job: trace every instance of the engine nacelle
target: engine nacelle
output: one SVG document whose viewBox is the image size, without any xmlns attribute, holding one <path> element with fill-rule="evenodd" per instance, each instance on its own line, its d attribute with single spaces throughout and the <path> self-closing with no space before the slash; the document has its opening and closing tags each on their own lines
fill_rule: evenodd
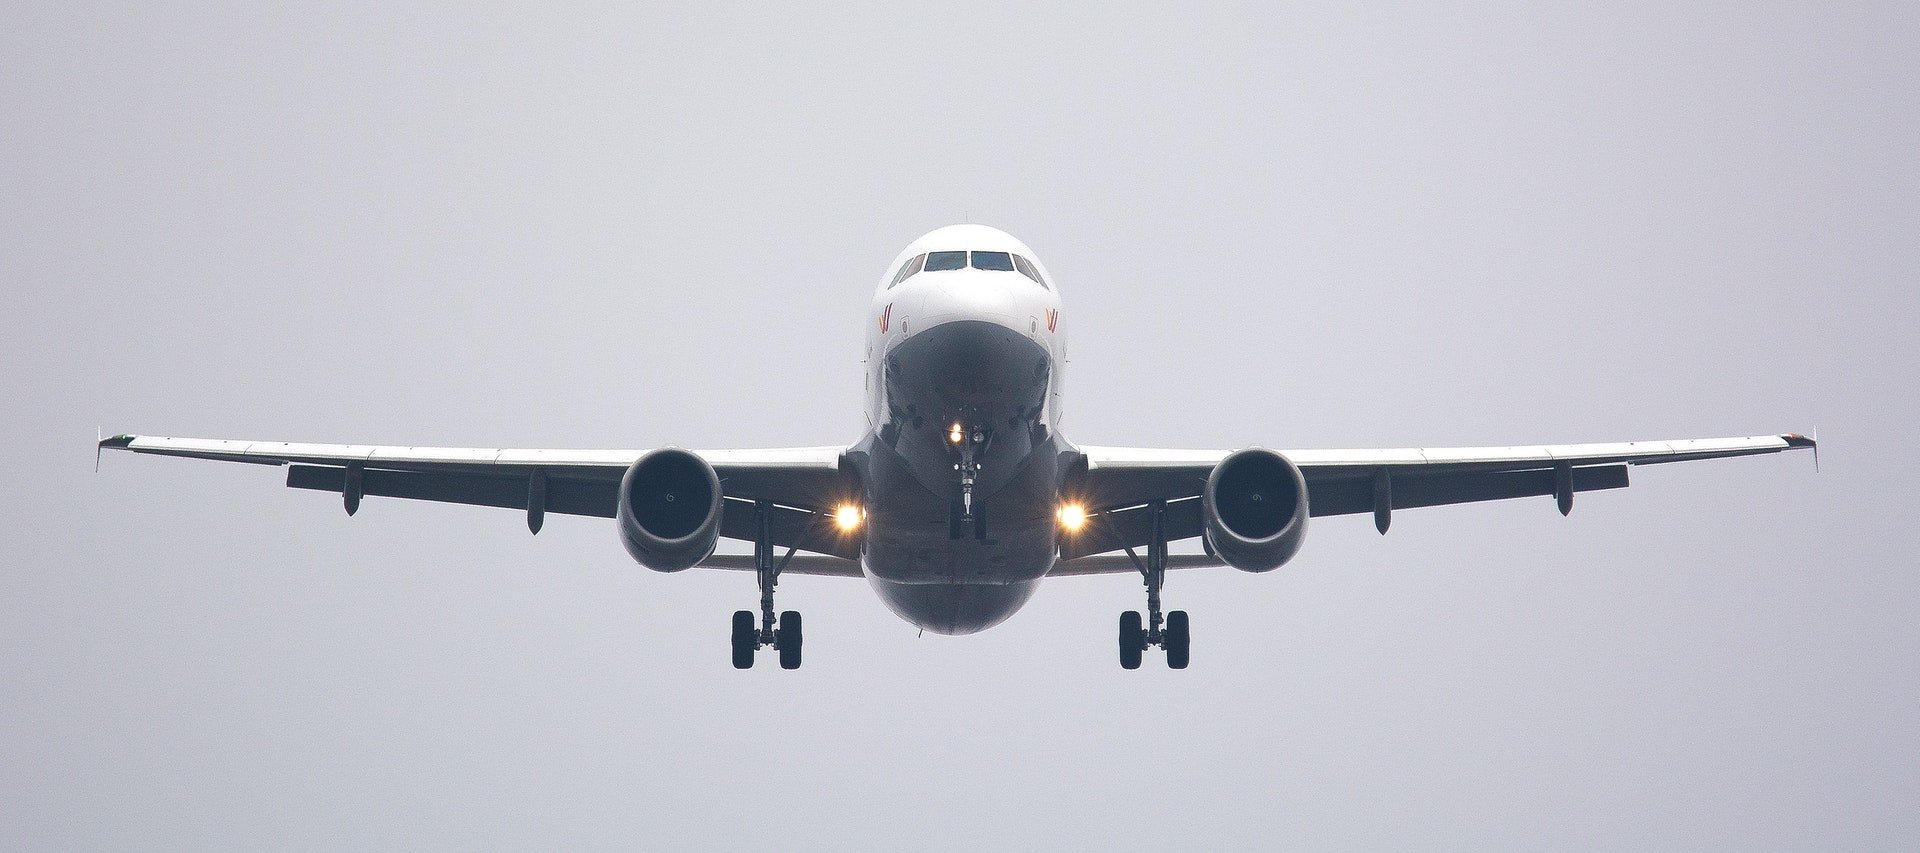
<svg viewBox="0 0 1920 853">
<path fill-rule="evenodd" d="M 712 554 L 717 543 L 722 514 L 723 496 L 720 481 L 713 467 L 698 455 L 680 449 L 669 448 L 652 451 L 634 462 L 621 479 L 616 520 L 624 547 L 637 562 L 655 571 L 674 572 L 693 567 Z"/>
<path fill-rule="evenodd" d="M 1213 553 L 1229 565 L 1247 572 L 1266 572 L 1277 568 L 1294 556 L 1303 542 L 1309 515 L 1308 491 L 1301 470 L 1283 455 L 1267 449 L 1252 448 L 1232 453 L 1220 462 L 1210 474 L 1202 494 L 1205 538 Z"/>
</svg>

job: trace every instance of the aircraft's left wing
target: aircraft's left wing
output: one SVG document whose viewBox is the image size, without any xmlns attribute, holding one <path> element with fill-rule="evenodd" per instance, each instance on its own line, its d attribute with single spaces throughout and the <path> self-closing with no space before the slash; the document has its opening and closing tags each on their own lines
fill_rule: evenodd
<svg viewBox="0 0 1920 853">
<path fill-rule="evenodd" d="M 1532 496 L 1556 496 L 1563 513 L 1569 509 L 1575 492 L 1626 487 L 1628 466 L 1764 454 L 1817 447 L 1813 439 L 1796 434 L 1723 438 L 1531 446 L 1279 451 L 1300 468 L 1308 487 L 1309 510 L 1313 517 L 1371 512 L 1384 533 L 1392 510 Z M 1091 513 L 1107 516 L 1089 527 L 1089 533 L 1063 543 L 1062 556 L 1068 559 L 1145 544 L 1148 537 L 1143 503 L 1165 501 L 1170 541 L 1201 535 L 1200 495 L 1208 474 L 1229 452 L 1217 450 L 1174 450 L 1082 446 L 1088 465 L 1081 487 Z"/>
<path fill-rule="evenodd" d="M 319 444 L 120 435 L 100 441 L 99 447 L 147 454 L 250 463 L 286 467 L 288 487 L 341 492 L 351 513 L 362 494 L 524 510 L 536 533 L 545 512 L 613 518 L 616 513 L 619 483 L 626 469 L 647 451 L 628 450 L 502 449 Z M 840 446 L 749 450 L 691 451 L 716 468 L 727 500 L 720 533 L 730 538 L 752 538 L 751 502 L 764 499 L 777 505 L 772 525 L 774 545 L 822 550 L 833 547 L 828 543 L 806 543 L 805 529 L 830 512 L 841 485 L 839 470 Z"/>
</svg>

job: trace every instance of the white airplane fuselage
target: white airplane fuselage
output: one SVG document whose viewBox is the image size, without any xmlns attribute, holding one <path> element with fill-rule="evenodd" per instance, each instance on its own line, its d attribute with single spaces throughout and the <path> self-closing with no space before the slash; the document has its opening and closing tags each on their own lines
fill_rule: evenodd
<svg viewBox="0 0 1920 853">
<path fill-rule="evenodd" d="M 797 573 L 864 576 L 888 608 L 910 623 L 938 633 L 967 634 L 993 627 L 1021 609 L 1048 574 L 1140 573 L 1147 610 L 1121 613 L 1116 638 L 1121 665 L 1137 669 L 1147 648 L 1165 649 L 1170 669 L 1189 662 L 1190 630 L 1187 612 L 1161 607 L 1169 541 L 1199 540 L 1206 553 L 1181 562 L 1267 573 L 1294 559 L 1312 517 L 1369 513 L 1382 534 L 1397 510 L 1551 495 L 1561 515 L 1571 511 L 1575 492 L 1625 488 L 1629 466 L 1817 449 L 1815 439 L 1797 434 L 1528 446 L 1375 448 L 1278 451 L 1075 446 L 1060 434 L 1067 343 L 1057 285 L 1025 244 L 994 228 L 959 224 L 927 233 L 900 252 L 881 280 L 866 318 L 865 399 L 868 428 L 854 445 L 691 451 L 669 446 L 643 451 L 322 444 L 123 435 L 98 439 L 96 449 L 283 466 L 290 487 L 337 493 L 350 516 L 366 495 L 521 509 L 535 534 L 549 513 L 612 518 L 621 543 L 639 565 L 672 573 L 700 566 L 755 571 L 761 611 L 736 610 L 730 630 L 733 666 L 750 668 L 759 649 L 775 648 L 782 668 L 799 667 L 804 635 L 800 613 L 775 611 L 774 586 L 799 549 L 817 552 L 791 568 Z M 721 538 L 753 542 L 752 556 L 714 552 Z"/>
<path fill-rule="evenodd" d="M 1004 621 L 1028 600 L 1057 557 L 1059 494 L 1073 450 L 1058 434 L 1066 340 L 1059 318 L 1060 294 L 1029 248 L 1008 234 L 986 226 L 958 225 L 933 231 L 908 246 L 887 270 L 868 313 L 865 392 L 869 433 L 853 450 L 864 457 L 864 573 L 891 611 L 919 627 L 945 634 L 973 633 Z M 956 252 L 980 254 L 966 266 L 949 270 Z M 1022 269 L 999 269 L 1002 254 L 1019 257 Z M 898 279 L 905 264 L 922 265 L 926 270 Z"/>
</svg>

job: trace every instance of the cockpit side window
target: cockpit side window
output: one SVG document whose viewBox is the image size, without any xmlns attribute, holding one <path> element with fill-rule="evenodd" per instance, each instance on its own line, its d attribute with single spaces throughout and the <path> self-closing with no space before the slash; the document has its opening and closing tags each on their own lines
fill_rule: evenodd
<svg viewBox="0 0 1920 853">
<path fill-rule="evenodd" d="M 889 287 L 896 286 L 908 278 L 920 271 L 927 255 L 923 254 L 914 257 L 904 264 L 896 275 Z"/>
<path fill-rule="evenodd" d="M 960 270 L 967 266 L 967 251 L 942 251 L 929 253 L 926 257 L 924 270 L 928 272 Z"/>
<path fill-rule="evenodd" d="M 1019 255 L 1012 255 L 1013 262 L 1019 272 L 1044 287 L 1048 287 L 1038 271 L 1029 260 Z"/>
<path fill-rule="evenodd" d="M 1011 256 L 1008 252 L 974 251 L 971 254 L 971 266 L 976 269 L 992 271 L 1015 271 Z"/>
</svg>

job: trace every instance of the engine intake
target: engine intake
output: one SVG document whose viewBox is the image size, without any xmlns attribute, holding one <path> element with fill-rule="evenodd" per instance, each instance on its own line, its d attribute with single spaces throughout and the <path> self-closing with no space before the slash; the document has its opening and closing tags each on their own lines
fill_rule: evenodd
<svg viewBox="0 0 1920 853">
<path fill-rule="evenodd" d="M 717 542 L 722 513 L 723 497 L 720 481 L 713 467 L 695 453 L 670 448 L 653 451 L 635 461 L 623 476 L 618 499 L 617 521 L 623 545 L 637 562 L 655 571 L 674 572 L 692 567 L 711 555 Z"/>
<path fill-rule="evenodd" d="M 1205 538 L 1214 553 L 1231 566 L 1247 572 L 1273 571 L 1293 557 L 1303 543 L 1309 512 L 1308 494 L 1305 480 L 1298 467 L 1280 453 L 1259 448 L 1237 451 L 1219 462 L 1209 476 L 1202 494 Z"/>
</svg>

